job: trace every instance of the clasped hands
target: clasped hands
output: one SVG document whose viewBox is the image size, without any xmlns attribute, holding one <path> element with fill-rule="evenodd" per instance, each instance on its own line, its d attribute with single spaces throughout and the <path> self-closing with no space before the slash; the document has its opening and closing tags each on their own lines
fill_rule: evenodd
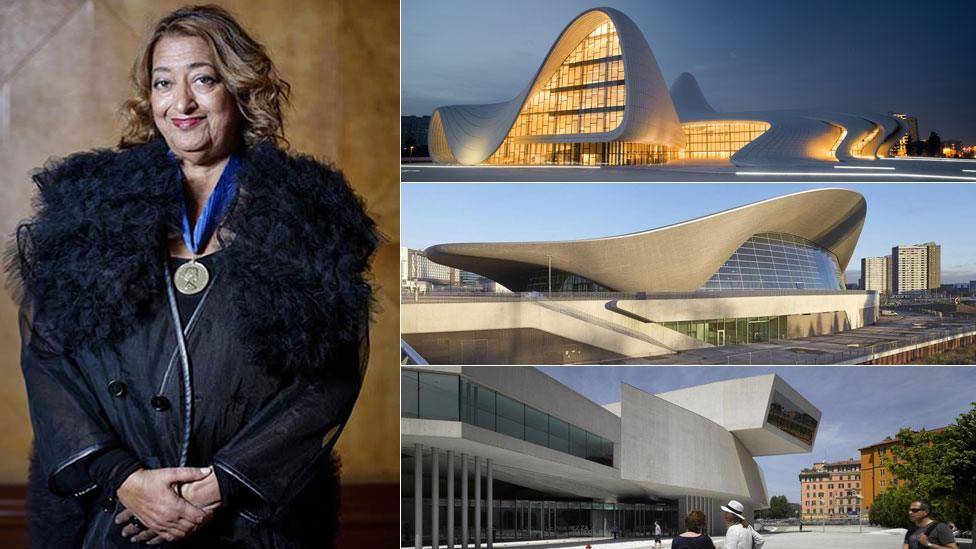
<svg viewBox="0 0 976 549">
<path fill-rule="evenodd" d="M 151 545 L 180 540 L 207 524 L 221 504 L 221 496 L 217 480 L 212 468 L 178 467 L 179 468 L 140 469 L 131 474 L 116 491 L 117 498 L 125 508 L 115 517 L 115 524 L 124 525 L 122 535 L 134 543 L 146 542 Z M 145 529 L 131 522 L 133 517 L 137 517 Z"/>
</svg>

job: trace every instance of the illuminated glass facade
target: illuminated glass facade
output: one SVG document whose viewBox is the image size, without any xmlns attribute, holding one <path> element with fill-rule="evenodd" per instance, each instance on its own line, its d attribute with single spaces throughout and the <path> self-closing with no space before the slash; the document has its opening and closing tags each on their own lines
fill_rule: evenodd
<svg viewBox="0 0 976 549">
<path fill-rule="evenodd" d="M 457 375 L 401 370 L 401 417 L 456 421 L 460 421 L 611 467 L 613 466 L 613 442 Z"/>
<path fill-rule="evenodd" d="M 787 339 L 787 316 L 771 316 L 766 317 L 731 318 L 667 322 L 661 322 L 660 325 L 701 341 L 717 346 L 747 344 L 768 341 L 774 339 Z"/>
<path fill-rule="evenodd" d="M 710 121 L 681 124 L 687 138 L 686 147 L 681 156 L 685 158 L 729 158 L 737 151 L 761 135 L 771 127 L 769 123 L 757 121 Z"/>
<path fill-rule="evenodd" d="M 813 445 L 813 438 L 819 422 L 778 391 L 774 391 L 773 397 L 767 420 L 771 424 L 809 445 Z"/>
<path fill-rule="evenodd" d="M 761 233 L 754 236 L 744 243 L 704 285 L 703 290 L 795 289 L 844 290 L 844 280 L 836 255 L 808 240 L 786 233 Z"/>
<path fill-rule="evenodd" d="M 611 132 L 618 128 L 623 120 L 626 101 L 624 64 L 618 37 L 613 24 L 608 18 L 578 44 L 541 88 L 526 101 L 505 140 L 485 163 L 490 164 L 521 164 L 630 165 L 663 163 L 676 157 L 677 151 L 665 146 L 646 143 L 614 142 L 576 142 L 546 143 L 532 142 L 536 137 L 573 136 Z"/>
</svg>

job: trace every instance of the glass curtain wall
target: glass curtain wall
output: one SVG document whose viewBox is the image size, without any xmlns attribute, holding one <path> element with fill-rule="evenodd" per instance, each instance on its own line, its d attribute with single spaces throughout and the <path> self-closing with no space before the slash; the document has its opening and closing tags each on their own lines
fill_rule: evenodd
<svg viewBox="0 0 976 549">
<path fill-rule="evenodd" d="M 768 317 L 750 317 L 683 321 L 661 322 L 660 325 L 701 341 L 718 346 L 754 343 L 778 339 L 788 339 L 787 322 L 787 316 L 772 316 Z"/>
<path fill-rule="evenodd" d="M 543 446 L 611 467 L 613 467 L 613 442 L 464 378 L 456 375 L 401 370 L 401 417 L 460 421 Z"/>
<path fill-rule="evenodd" d="M 614 142 L 574 142 L 548 143 L 528 142 L 537 137 L 573 136 L 611 132 L 619 127 L 623 120 L 626 102 L 624 63 L 618 36 L 612 22 L 607 18 L 578 44 L 537 92 L 527 99 L 508 134 L 498 149 L 485 163 L 492 164 L 524 164 L 630 165 L 662 163 L 675 157 L 678 152 L 665 146 L 646 143 Z"/>
<path fill-rule="evenodd" d="M 770 123 L 758 121 L 711 121 L 681 124 L 687 139 L 686 149 L 680 155 L 684 158 L 729 158 L 740 149 L 757 138 L 770 128 Z"/>
<path fill-rule="evenodd" d="M 786 289 L 844 290 L 844 278 L 835 254 L 812 242 L 797 236 L 783 233 L 761 233 L 754 236 L 744 243 L 704 285 L 702 290 Z"/>
<path fill-rule="evenodd" d="M 676 501 L 637 503 L 607 503 L 590 501 L 498 499 L 493 501 L 493 540 L 499 542 L 585 537 L 650 537 L 653 533 L 655 520 L 659 522 L 665 535 L 669 537 L 680 533 Z M 402 502 L 402 517 L 405 545 L 413 542 L 413 497 L 403 497 Z M 447 507 L 449 503 L 442 493 L 439 503 L 439 541 L 444 542 L 447 538 Z M 423 522 L 424 542 L 431 543 L 430 498 L 425 496 L 423 504 Z M 461 543 L 460 518 L 463 510 L 459 497 L 454 503 L 455 529 L 455 543 Z M 469 544 L 475 540 L 474 522 L 475 503 L 472 497 L 468 503 Z M 481 538 L 483 542 L 487 539 L 487 501 L 482 499 Z"/>
</svg>

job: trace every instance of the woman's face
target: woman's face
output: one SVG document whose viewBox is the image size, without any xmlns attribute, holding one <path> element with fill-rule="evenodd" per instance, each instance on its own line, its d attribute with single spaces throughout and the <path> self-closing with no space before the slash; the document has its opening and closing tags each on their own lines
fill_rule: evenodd
<svg viewBox="0 0 976 549">
<path fill-rule="evenodd" d="M 222 81 L 217 71 L 213 54 L 206 42 L 198 37 L 173 35 L 162 37 L 156 44 L 153 52 L 150 96 L 155 124 L 171 149 L 178 157 L 196 163 L 217 161 L 229 155 L 235 146 L 239 116 L 235 99 Z"/>
</svg>

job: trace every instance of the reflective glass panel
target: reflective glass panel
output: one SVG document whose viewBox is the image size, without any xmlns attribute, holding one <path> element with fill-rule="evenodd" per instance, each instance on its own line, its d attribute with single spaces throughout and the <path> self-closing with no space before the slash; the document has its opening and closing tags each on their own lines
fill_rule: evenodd
<svg viewBox="0 0 976 549">
<path fill-rule="evenodd" d="M 812 242 L 797 236 L 783 233 L 762 233 L 753 236 L 739 247 L 701 289 L 708 290 L 789 289 L 844 290 L 844 280 L 836 255 Z"/>
<path fill-rule="evenodd" d="M 458 376 L 422 372 L 418 372 L 419 376 L 419 417 L 428 419 L 449 420 L 457 421 L 459 417 Z"/>
<path fill-rule="evenodd" d="M 521 403 L 497 393 L 496 397 L 497 413 L 497 432 L 520 439 L 524 439 L 524 412 L 525 406 Z"/>
<path fill-rule="evenodd" d="M 767 419 L 770 424 L 808 444 L 812 444 L 818 421 L 805 412 L 784 395 L 775 390 Z"/>
<path fill-rule="evenodd" d="M 412 418 L 418 417 L 418 372 L 406 370 L 401 370 L 401 417 Z"/>
<path fill-rule="evenodd" d="M 525 440 L 539 445 L 546 446 L 549 444 L 548 436 L 549 418 L 547 414 L 528 406 L 524 406 L 525 416 Z"/>
</svg>

